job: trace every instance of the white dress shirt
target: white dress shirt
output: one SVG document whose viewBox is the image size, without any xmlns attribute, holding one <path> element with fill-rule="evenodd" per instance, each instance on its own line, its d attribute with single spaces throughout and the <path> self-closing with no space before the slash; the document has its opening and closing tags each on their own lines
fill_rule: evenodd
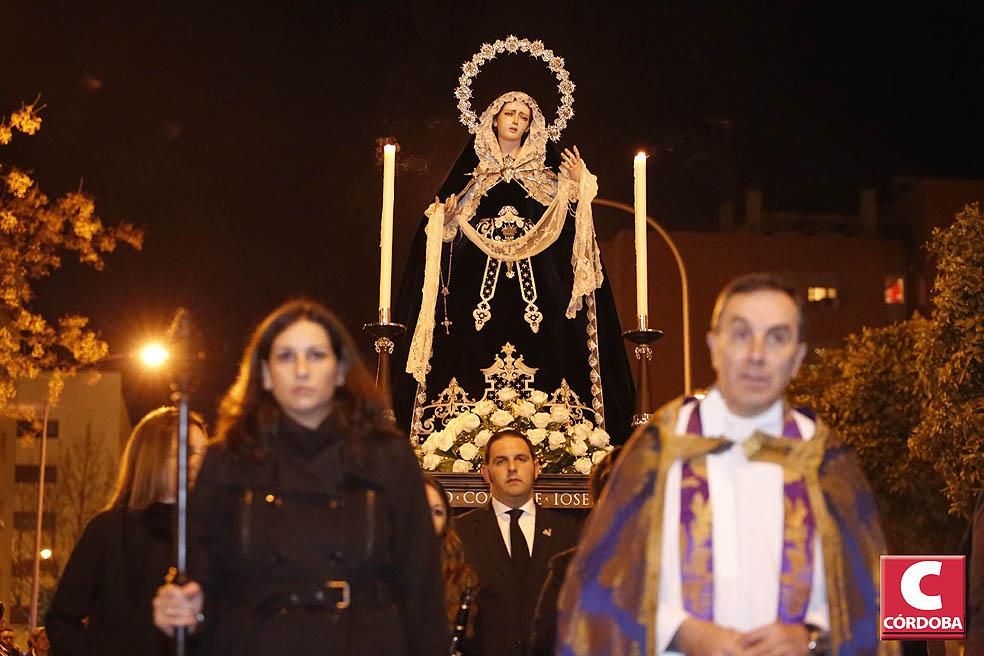
<svg viewBox="0 0 984 656">
<path fill-rule="evenodd" d="M 519 526 L 525 538 L 531 556 L 532 556 L 535 531 L 535 522 L 536 506 L 532 498 L 523 505 L 519 507 L 523 512 L 519 519 Z M 491 502 L 507 551 L 511 555 L 510 523 L 511 519 L 509 512 L 512 508 L 502 503 L 493 497 Z"/>
<path fill-rule="evenodd" d="M 743 449 L 736 447 L 706 457 L 708 486 L 712 509 L 713 621 L 719 625 L 746 632 L 777 621 L 784 538 L 784 494 L 783 469 L 777 464 L 748 461 Z M 680 486 L 682 466 L 678 459 L 670 468 L 667 476 L 664 512 L 657 626 L 658 653 L 677 654 L 666 649 L 688 614 L 683 604 L 680 568 Z M 700 415 L 704 435 L 710 437 L 723 436 L 740 444 L 757 431 L 780 437 L 783 430 L 783 404 L 781 400 L 756 417 L 742 417 L 731 413 L 717 388 L 711 390 L 700 404 Z M 825 629 L 830 626 L 820 536 L 815 535 L 813 582 L 805 622 Z M 797 412 L 794 416 L 803 439 L 811 439 L 815 432 L 815 424 Z M 680 435 L 686 432 L 691 412 L 687 407 L 678 417 L 676 430 Z"/>
</svg>

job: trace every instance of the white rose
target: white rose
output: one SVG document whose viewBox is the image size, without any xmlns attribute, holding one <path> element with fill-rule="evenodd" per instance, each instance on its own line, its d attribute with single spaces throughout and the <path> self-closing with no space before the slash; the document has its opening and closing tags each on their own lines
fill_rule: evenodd
<svg viewBox="0 0 984 656">
<path fill-rule="evenodd" d="M 473 441 L 476 447 L 483 448 L 487 443 L 490 438 L 492 433 L 488 429 L 484 429 L 476 435 Z"/>
<path fill-rule="evenodd" d="M 479 416 L 472 412 L 467 412 L 460 416 L 461 425 L 468 430 L 473 430 L 479 427 L 481 423 Z"/>
<path fill-rule="evenodd" d="M 549 397 L 545 392 L 538 390 L 534 390 L 529 397 L 531 401 L 538 406 L 543 404 L 547 401 Z"/>
<path fill-rule="evenodd" d="M 525 418 L 529 418 L 536 412 L 536 408 L 531 402 L 524 400 L 519 400 L 514 406 L 514 410 L 518 416 Z"/>
<path fill-rule="evenodd" d="M 565 435 L 559 431 L 551 431 L 549 435 L 549 444 L 551 449 L 557 449 L 561 447 L 565 444 L 567 439 Z"/>
<path fill-rule="evenodd" d="M 593 453 L 591 457 L 593 464 L 597 465 L 599 463 L 604 459 L 608 452 L 604 450 L 598 450 Z"/>
<path fill-rule="evenodd" d="M 586 475 L 590 473 L 593 466 L 591 460 L 587 458 L 582 457 L 574 462 L 574 467 L 576 471 L 582 474 Z"/>
<path fill-rule="evenodd" d="M 453 473 L 463 473 L 470 472 L 472 466 L 470 462 L 460 459 L 454 461 L 452 468 Z"/>
<path fill-rule="evenodd" d="M 497 408 L 493 401 L 486 399 L 484 399 L 475 404 L 473 410 L 474 414 L 483 417 L 492 413 Z"/>
<path fill-rule="evenodd" d="M 588 449 L 587 444 L 584 440 L 578 439 L 574 439 L 569 449 L 570 453 L 575 456 L 583 456 L 587 453 Z"/>
<path fill-rule="evenodd" d="M 510 424 L 514 419 L 512 415 L 507 411 L 501 409 L 496 411 L 489 417 L 492 424 L 498 427 L 504 427 Z"/>
<path fill-rule="evenodd" d="M 479 448 L 471 443 L 464 443 L 458 450 L 461 458 L 467 461 L 472 461 L 479 452 Z"/>
<path fill-rule="evenodd" d="M 542 412 L 538 412 L 532 415 L 531 420 L 534 426 L 538 428 L 542 429 L 547 427 L 551 421 L 551 417 L 550 414 Z"/>
<path fill-rule="evenodd" d="M 586 440 L 589 438 L 592 428 L 591 424 L 586 422 L 582 422 L 574 426 L 574 430 L 573 435 L 579 440 Z"/>
<path fill-rule="evenodd" d="M 601 448 L 608 445 L 610 441 L 610 436 L 604 429 L 596 428 L 590 433 L 589 440 L 592 446 Z"/>
<path fill-rule="evenodd" d="M 501 402 L 507 402 L 517 397 L 517 392 L 513 388 L 509 387 L 504 387 L 497 392 L 497 396 Z"/>
<path fill-rule="evenodd" d="M 425 441 L 421 444 L 421 448 L 425 454 L 432 454 L 437 448 L 437 437 L 439 434 L 439 432 L 435 432 L 428 436 Z"/>
<path fill-rule="evenodd" d="M 547 435 L 547 431 L 542 428 L 535 428 L 531 429 L 527 432 L 527 436 L 533 445 L 538 445 L 546 439 Z"/>
<path fill-rule="evenodd" d="M 439 433 L 440 437 L 437 438 L 437 445 L 439 450 L 447 452 L 452 448 L 456 437 L 451 433 L 446 430 Z"/>
<path fill-rule="evenodd" d="M 553 405 L 550 410 L 550 415 L 552 420 L 557 423 L 564 423 L 568 421 L 570 417 L 568 409 L 562 405 Z"/>
<path fill-rule="evenodd" d="M 442 461 L 442 456 L 432 453 L 424 456 L 423 461 L 423 467 L 427 470 L 432 471 L 436 470 Z"/>
<path fill-rule="evenodd" d="M 461 420 L 458 416 L 455 416 L 445 424 L 444 428 L 444 432 L 448 433 L 454 437 L 458 436 L 462 429 Z"/>
</svg>

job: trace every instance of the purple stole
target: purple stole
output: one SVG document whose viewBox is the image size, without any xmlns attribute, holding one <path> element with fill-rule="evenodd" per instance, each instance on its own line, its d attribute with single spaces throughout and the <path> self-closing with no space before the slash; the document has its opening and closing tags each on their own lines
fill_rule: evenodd
<svg viewBox="0 0 984 656">
<path fill-rule="evenodd" d="M 707 475 L 706 456 L 702 455 L 682 462 L 680 516 L 680 552 L 683 601 L 686 611 L 691 615 L 702 620 L 713 621 L 713 565 L 711 505 Z M 806 614 L 813 579 L 815 522 L 811 510 L 804 479 L 784 468 L 784 543 L 777 618 L 779 622 L 789 624 L 802 624 Z M 790 411 L 785 420 L 782 437 L 802 441 L 798 426 Z M 690 415 L 687 433 L 703 436 L 699 401 Z"/>
</svg>

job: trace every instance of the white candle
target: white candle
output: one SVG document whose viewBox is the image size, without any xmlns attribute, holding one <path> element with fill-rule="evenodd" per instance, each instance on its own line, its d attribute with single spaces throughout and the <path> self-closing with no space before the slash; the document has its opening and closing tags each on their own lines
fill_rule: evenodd
<svg viewBox="0 0 984 656">
<path fill-rule="evenodd" d="M 381 222 L 379 307 L 380 315 L 389 315 L 391 304 L 392 250 L 395 176 L 395 166 L 396 144 L 386 144 L 383 150 L 384 157 L 383 176 L 383 193 Z"/>
<path fill-rule="evenodd" d="M 637 312 L 640 317 L 648 315 L 647 252 L 646 165 L 647 155 L 643 152 L 639 152 L 634 159 L 635 238 L 636 272 Z"/>
</svg>

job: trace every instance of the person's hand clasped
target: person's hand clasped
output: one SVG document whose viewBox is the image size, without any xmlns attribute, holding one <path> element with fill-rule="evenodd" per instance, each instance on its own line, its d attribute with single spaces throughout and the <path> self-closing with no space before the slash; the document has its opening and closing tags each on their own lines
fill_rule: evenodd
<svg viewBox="0 0 984 656">
<path fill-rule="evenodd" d="M 579 182 L 583 166 L 583 161 L 580 156 L 578 149 L 575 145 L 572 153 L 571 149 L 565 149 L 561 156 L 562 161 L 560 167 L 561 171 L 575 183 Z"/>
<path fill-rule="evenodd" d="M 197 582 L 192 581 L 182 586 L 169 583 L 159 587 L 153 602 L 153 620 L 156 627 L 173 638 L 176 627 L 186 627 L 192 630 L 204 619 L 202 613 L 204 598 L 203 590 Z"/>
<path fill-rule="evenodd" d="M 809 633 L 804 625 L 773 623 L 758 628 L 744 635 L 741 640 L 742 652 L 743 656 L 807 656 L 808 650 Z"/>
<path fill-rule="evenodd" d="M 688 617 L 681 626 L 674 641 L 676 648 L 689 656 L 747 656 L 742 644 L 744 636 L 738 631 L 709 622 Z"/>
</svg>

